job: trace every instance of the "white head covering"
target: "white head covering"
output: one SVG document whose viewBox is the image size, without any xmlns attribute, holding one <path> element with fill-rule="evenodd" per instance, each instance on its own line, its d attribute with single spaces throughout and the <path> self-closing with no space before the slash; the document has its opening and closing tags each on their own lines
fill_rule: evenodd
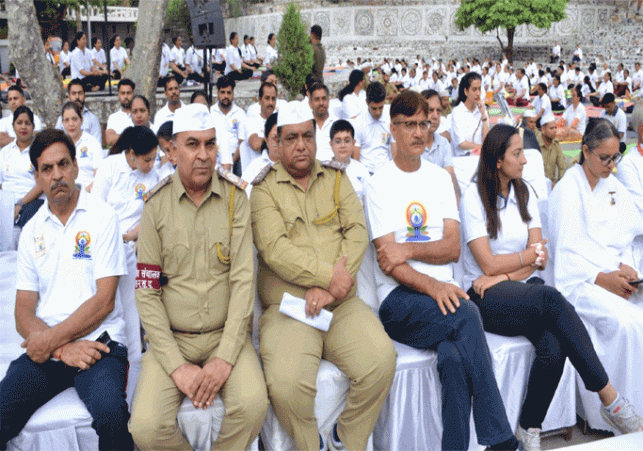
<svg viewBox="0 0 643 451">
<path fill-rule="evenodd" d="M 531 109 L 527 109 L 523 115 L 524 118 L 535 118 L 536 116 L 535 110 Z M 542 124 L 542 121 L 541 122 Z"/>
<path fill-rule="evenodd" d="M 286 125 L 299 124 L 313 119 L 312 111 L 308 105 L 304 105 L 300 102 L 292 101 L 281 107 L 278 112 L 277 125 L 279 127 Z"/>
<path fill-rule="evenodd" d="M 556 120 L 556 119 L 552 113 L 545 113 L 541 118 L 541 125 L 544 125 Z"/>
<path fill-rule="evenodd" d="M 173 134 L 186 131 L 200 131 L 214 129 L 215 127 L 214 121 L 206 106 L 199 103 L 186 105 L 176 110 L 173 119 Z"/>
<path fill-rule="evenodd" d="M 447 90 L 443 90 L 439 92 L 439 97 L 450 97 L 450 95 L 448 91 Z"/>
</svg>

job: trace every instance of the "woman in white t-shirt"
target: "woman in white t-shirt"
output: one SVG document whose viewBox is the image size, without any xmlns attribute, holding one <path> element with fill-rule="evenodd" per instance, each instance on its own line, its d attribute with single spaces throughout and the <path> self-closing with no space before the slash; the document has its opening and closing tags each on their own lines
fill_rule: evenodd
<svg viewBox="0 0 643 451">
<path fill-rule="evenodd" d="M 62 49 L 59 55 L 59 69 L 62 77 L 65 78 L 70 76 L 71 72 L 71 68 L 70 64 L 71 60 L 71 54 L 69 51 L 69 43 L 65 40 L 62 45 Z"/>
<path fill-rule="evenodd" d="M 112 77 L 116 80 L 120 80 L 122 76 L 122 70 L 131 63 L 127 55 L 127 52 L 125 48 L 121 47 L 121 38 L 117 35 L 112 38 L 112 46 L 110 52 L 110 56 L 112 73 Z"/>
<path fill-rule="evenodd" d="M 79 171 L 76 182 L 88 191 L 91 191 L 95 173 L 99 163 L 102 161 L 105 155 L 101 145 L 91 134 L 82 130 L 83 119 L 82 108 L 75 102 L 72 101 L 65 103 L 62 109 L 62 124 L 65 131 L 75 144 L 76 148 L 76 160 L 78 165 Z"/>
<path fill-rule="evenodd" d="M 542 238 L 539 212 L 535 192 L 522 180 L 522 170 L 527 161 L 523 153 L 522 140 L 516 128 L 506 125 L 497 125 L 489 133 L 483 145 L 475 181 L 464 195 L 461 211 L 466 247 L 464 256 L 465 274 L 464 284 L 472 301 L 478 306 L 486 331 L 505 336 L 525 336 L 536 348 L 535 359 L 531 369 L 527 392 L 522 408 L 517 436 L 528 450 L 540 449 L 540 429 L 561 377 L 566 358 L 570 359 L 588 390 L 597 392 L 603 403 L 602 416 L 624 432 L 618 412 L 634 413 L 622 403 L 628 403 L 613 388 L 593 346 L 586 328 L 573 307 L 558 290 L 543 284 L 543 280 L 532 275 L 535 270 L 544 268 L 547 263 L 548 254 Z M 616 404 L 623 409 L 608 408 Z"/>
<path fill-rule="evenodd" d="M 363 112 L 364 108 L 366 108 L 365 98 L 360 95 L 363 91 L 365 83 L 364 78 L 364 73 L 360 70 L 354 69 L 349 76 L 349 83 L 340 91 L 338 96 L 340 101 L 342 101 L 342 107 L 343 115 L 342 119 L 353 120 Z"/>
<path fill-rule="evenodd" d="M 610 93 L 614 93 L 614 86 L 612 80 L 612 76 L 610 72 L 606 72 L 603 76 L 604 79 L 599 86 L 597 91 L 593 93 L 589 94 L 589 99 L 594 106 L 599 106 L 601 100 L 605 94 Z"/>
<path fill-rule="evenodd" d="M 34 168 L 29 156 L 29 150 L 34 138 L 34 113 L 25 105 L 18 107 L 13 114 L 13 126 L 17 139 L 0 149 L 0 189 L 12 192 L 14 199 L 14 220 L 18 226 L 22 227 L 36 212 L 43 202 L 39 197 L 42 193 L 42 189 L 36 184 L 34 177 Z"/>
<path fill-rule="evenodd" d="M 585 106 L 581 103 L 582 95 L 582 88 L 578 85 L 570 90 L 571 94 L 571 104 L 565 111 L 562 117 L 565 121 L 565 126 L 557 131 L 557 138 L 561 141 L 580 140 L 585 132 L 587 121 Z"/>
<path fill-rule="evenodd" d="M 110 155 L 102 162 L 97 170 L 92 194 L 97 196 L 112 206 L 118 214 L 122 237 L 125 242 L 136 241 L 138 237 L 138 226 L 147 192 L 159 183 L 159 178 L 155 165 L 158 142 L 157 138 L 149 128 L 141 126 L 135 126 L 126 128 L 110 151 Z"/>
</svg>

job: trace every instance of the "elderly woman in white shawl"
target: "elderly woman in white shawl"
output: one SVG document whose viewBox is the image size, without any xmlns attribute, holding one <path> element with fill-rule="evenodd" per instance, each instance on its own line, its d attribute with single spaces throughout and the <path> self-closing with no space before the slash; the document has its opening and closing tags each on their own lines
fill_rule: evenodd
<svg viewBox="0 0 643 451">
<path fill-rule="evenodd" d="M 641 258 L 643 247 L 643 220 L 628 191 L 612 174 L 614 167 L 620 160 L 618 130 L 606 120 L 600 118 L 587 127 L 583 139 L 580 163 L 568 169 L 561 181 L 556 185 L 549 199 L 550 232 L 554 251 L 555 275 L 556 286 L 573 305 L 586 325 L 598 355 L 612 381 L 629 399 L 637 411 L 643 411 L 643 304 L 637 281 L 643 273 Z M 590 427 L 617 431 L 598 416 L 598 399 L 579 385 L 583 405 Z"/>
</svg>

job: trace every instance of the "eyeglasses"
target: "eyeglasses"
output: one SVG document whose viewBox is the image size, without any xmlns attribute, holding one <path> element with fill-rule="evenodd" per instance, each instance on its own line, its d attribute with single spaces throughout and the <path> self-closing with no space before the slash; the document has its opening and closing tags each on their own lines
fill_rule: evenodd
<svg viewBox="0 0 643 451">
<path fill-rule="evenodd" d="M 393 123 L 396 125 L 400 125 L 401 124 L 406 130 L 407 131 L 411 132 L 415 131 L 418 126 L 420 127 L 420 130 L 424 130 L 428 128 L 429 122 L 430 121 L 398 121 Z"/>
<path fill-rule="evenodd" d="M 600 161 L 603 166 L 607 167 L 612 162 L 616 165 L 620 162 L 623 156 L 620 152 L 612 157 L 608 156 L 601 156 L 597 154 L 592 150 L 589 150 L 589 152 L 596 156 Z"/>
</svg>

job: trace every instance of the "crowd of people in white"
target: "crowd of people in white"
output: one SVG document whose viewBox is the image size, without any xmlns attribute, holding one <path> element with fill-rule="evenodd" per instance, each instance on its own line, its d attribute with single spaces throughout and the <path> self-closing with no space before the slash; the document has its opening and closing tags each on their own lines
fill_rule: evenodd
<svg viewBox="0 0 643 451">
<path fill-rule="evenodd" d="M 74 144 L 77 179 L 85 203 L 99 198 L 115 211 L 126 264 L 133 281 L 141 214 L 154 187 L 177 170 L 176 114 L 187 106 L 180 99 L 181 87 L 207 82 L 210 71 L 217 71 L 216 102 L 211 106 L 205 92 L 195 90 L 190 103 L 204 103 L 216 133 L 216 162 L 224 174 L 235 173 L 247 184 L 247 196 L 272 167 L 285 166 L 283 128 L 313 120 L 314 137 L 299 140 L 319 162 L 340 162 L 362 207 L 373 248 L 370 252 L 382 323 L 390 338 L 416 348 L 437 350 L 441 360 L 449 361 L 443 343 L 452 343 L 470 369 L 461 374 L 475 410 L 484 405 L 498 429 L 476 414 L 480 441 L 492 449 L 540 450 L 540 429 L 568 357 L 589 391 L 596 392 L 602 418 L 621 433 L 643 431 L 643 386 L 635 376 L 643 370 L 640 348 L 643 337 L 643 297 L 639 288 L 643 275 L 643 70 L 638 62 L 632 68 L 588 63 L 577 45 L 570 62 L 562 62 L 560 45 L 553 46 L 550 64 L 530 61 L 517 68 L 507 60 L 469 58 L 460 60 L 386 58 L 375 64 L 368 59 L 346 62 L 348 84 L 336 95 L 316 76 L 308 76 L 303 101 L 281 100 L 278 80 L 270 69 L 278 58 L 275 34 L 269 34 L 264 57 L 259 56 L 252 37 L 231 33 L 229 47 L 215 51 L 210 62 L 192 45 L 184 51 L 180 35 L 162 47 L 159 80 L 168 103 L 152 117 L 149 100 L 137 94 L 134 83 L 121 75 L 131 62 L 117 35 L 110 41 L 110 68 L 100 39 L 94 38 L 90 50 L 83 32 L 76 35 L 70 53 L 65 42 L 58 62 L 61 73 L 72 77 L 57 126 Z M 16 238 L 22 228 L 32 239 L 34 222 L 47 224 L 48 193 L 33 176 L 43 170 L 29 153 L 42 122 L 26 104 L 23 88 L 13 85 L 8 92 L 10 114 L 0 121 L 0 189 L 13 195 Z M 537 349 L 517 431 L 506 431 L 504 413 L 494 380 L 479 375 L 490 370 L 489 358 L 466 350 L 485 338 L 474 324 L 479 320 L 485 331 L 508 336 L 525 335 Z M 110 115 L 103 133 L 95 115 L 85 105 L 85 92 L 103 88 L 109 71 L 118 80 L 119 109 Z M 0 382 L 0 450 L 20 431 L 25 422 L 10 427 L 9 382 Z M 468 422 L 471 405 L 465 414 L 445 402 L 443 450 L 463 445 L 463 431 L 447 432 L 451 423 Z M 235 87 L 264 65 L 256 102 L 244 110 L 235 103 Z M 531 154 L 549 181 L 547 224 L 542 224 L 538 198 L 544 194 L 526 174 Z M 493 125 L 488 105 L 495 99 L 525 110 L 517 127 L 504 118 Z M 459 180 L 455 161 L 476 161 L 472 179 Z M 454 328 L 468 338 L 431 336 L 428 326 Z M 560 142 L 577 142 L 579 159 L 567 163 Z M 31 289 L 36 268 L 19 274 L 19 290 Z M 340 450 L 348 430 L 335 427 L 329 446 Z M 637 143 L 624 155 L 628 126 L 626 108 Z M 545 285 L 539 271 L 554 264 L 554 286 Z M 458 281 L 453 270 L 462 246 L 464 277 Z M 24 236 L 19 245 L 20 263 L 39 257 L 28 254 Z M 459 386 L 443 383 L 443 391 L 453 397 Z M 591 105 L 603 107 L 599 118 L 589 118 Z M 451 371 L 445 362 L 440 371 Z"/>
</svg>

